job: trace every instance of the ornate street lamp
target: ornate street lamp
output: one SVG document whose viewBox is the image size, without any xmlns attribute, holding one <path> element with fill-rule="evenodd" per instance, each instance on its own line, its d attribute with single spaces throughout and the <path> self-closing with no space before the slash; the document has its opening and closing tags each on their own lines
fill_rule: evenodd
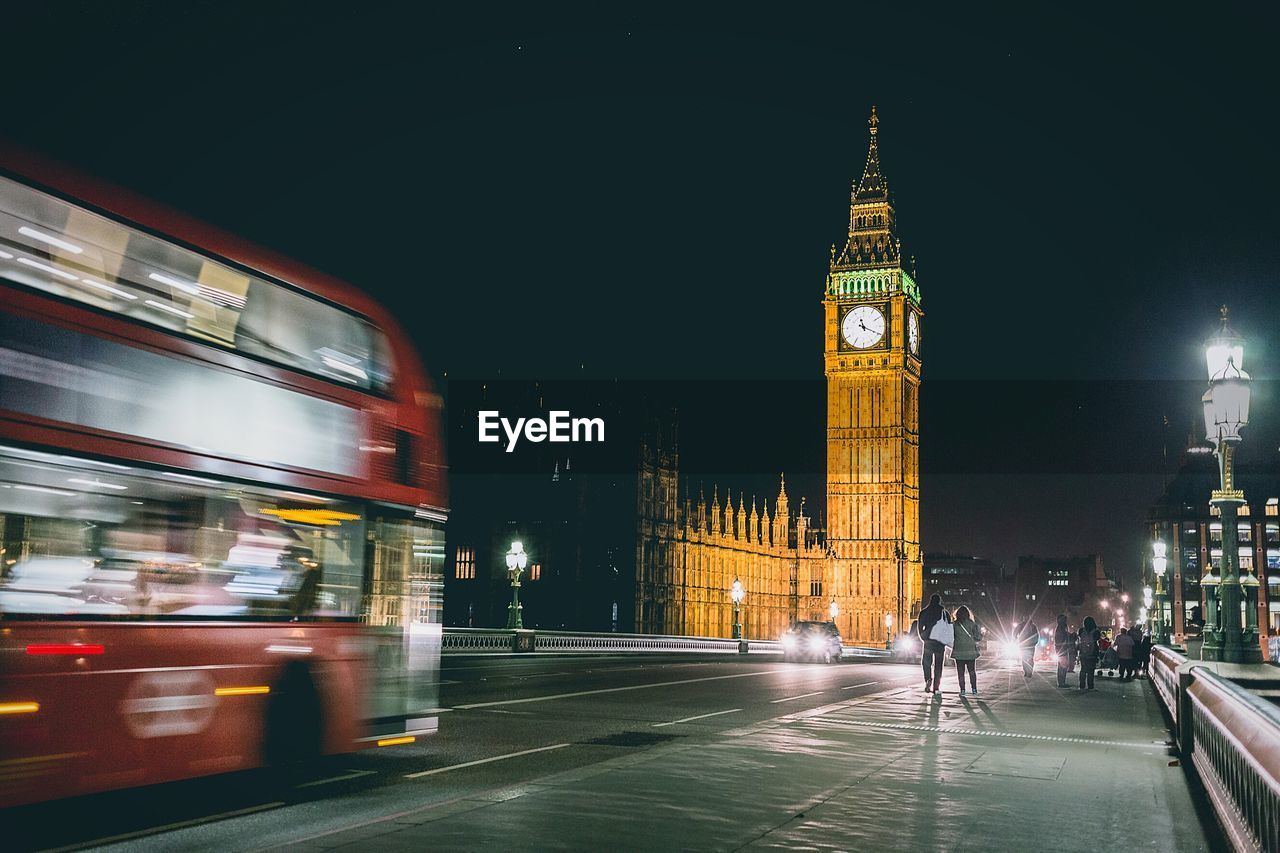
<svg viewBox="0 0 1280 853">
<path fill-rule="evenodd" d="M 892 646 L 891 638 L 892 634 L 893 617 L 893 613 L 886 613 L 884 619 L 886 633 L 885 646 L 886 650 L 891 650 Z"/>
<path fill-rule="evenodd" d="M 1249 423 L 1250 377 L 1243 369 L 1244 339 L 1229 327 L 1227 308 L 1221 308 L 1222 327 L 1205 343 L 1206 363 L 1209 375 L 1209 386 L 1202 398 L 1207 440 L 1213 444 L 1219 462 L 1220 488 L 1211 492 L 1211 505 L 1217 508 L 1222 519 L 1222 573 L 1219 583 L 1209 585 L 1207 594 L 1212 595 L 1216 585 L 1216 601 L 1206 601 L 1211 614 L 1216 603 L 1220 609 L 1217 629 L 1206 632 L 1202 648 L 1202 659 L 1235 662 L 1261 662 L 1262 657 L 1256 630 L 1256 607 L 1250 599 L 1257 589 L 1256 579 L 1242 581 L 1239 570 L 1238 508 L 1245 503 L 1243 491 L 1236 488 L 1234 478 L 1234 456 L 1241 437 L 1241 430 Z M 1246 625 L 1242 625 L 1241 612 L 1242 600 L 1248 617 Z"/>
<path fill-rule="evenodd" d="M 741 603 L 745 597 L 745 591 L 740 580 L 735 578 L 730 592 L 730 596 L 733 604 L 733 615 L 732 638 L 740 640 L 742 637 L 742 627 L 740 619 L 740 613 Z"/>
<path fill-rule="evenodd" d="M 521 541 L 517 540 L 511 543 L 511 549 L 506 553 L 505 559 L 512 589 L 512 600 L 509 606 L 507 629 L 522 629 L 522 606 L 519 601 L 518 594 L 520 586 L 520 575 L 527 565 L 528 561 L 528 556 L 525 552 Z"/>
<path fill-rule="evenodd" d="M 1143 605 L 1140 610 L 1140 620 L 1144 622 L 1148 622 L 1148 628 L 1151 634 L 1153 643 L 1158 642 L 1159 634 L 1159 628 L 1157 624 L 1159 617 L 1153 609 L 1153 591 L 1151 586 L 1143 586 Z"/>
<path fill-rule="evenodd" d="M 1153 629 L 1153 643 L 1168 645 L 1167 624 L 1165 620 L 1165 593 L 1163 585 L 1163 578 L 1167 569 L 1168 562 L 1167 553 L 1167 544 L 1160 540 L 1153 540 L 1152 545 L 1152 568 L 1156 578 L 1155 599 L 1156 597 L 1155 622 Z M 1146 588 L 1144 592 L 1144 600 L 1149 598 L 1150 588 Z"/>
<path fill-rule="evenodd" d="M 897 570 L 897 598 L 895 603 L 897 619 L 904 621 L 907 617 L 905 602 L 905 563 L 907 555 L 901 544 L 895 542 L 893 549 Z"/>
</svg>

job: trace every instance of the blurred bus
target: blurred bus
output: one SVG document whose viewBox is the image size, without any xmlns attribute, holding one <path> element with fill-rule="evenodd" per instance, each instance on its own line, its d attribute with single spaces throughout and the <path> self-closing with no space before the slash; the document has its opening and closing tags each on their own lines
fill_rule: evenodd
<svg viewBox="0 0 1280 853">
<path fill-rule="evenodd" d="M 0 150 L 0 806 L 270 765 L 297 766 L 316 756 L 405 742 L 436 728 L 445 500 L 439 401 L 405 334 L 389 313 L 357 290 L 183 216 L 15 149 Z"/>
</svg>

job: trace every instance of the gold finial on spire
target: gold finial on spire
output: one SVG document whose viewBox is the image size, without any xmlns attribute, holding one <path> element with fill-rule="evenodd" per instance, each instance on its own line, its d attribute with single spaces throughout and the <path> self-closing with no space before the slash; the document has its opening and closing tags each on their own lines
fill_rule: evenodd
<svg viewBox="0 0 1280 853">
<path fill-rule="evenodd" d="M 871 107 L 871 112 L 868 121 L 870 131 L 873 136 L 877 134 L 879 121 L 877 113 L 876 107 L 873 103 Z"/>
<path fill-rule="evenodd" d="M 1220 306 L 1220 314 L 1224 330 L 1228 326 L 1229 312 L 1228 306 L 1224 304 Z"/>
</svg>

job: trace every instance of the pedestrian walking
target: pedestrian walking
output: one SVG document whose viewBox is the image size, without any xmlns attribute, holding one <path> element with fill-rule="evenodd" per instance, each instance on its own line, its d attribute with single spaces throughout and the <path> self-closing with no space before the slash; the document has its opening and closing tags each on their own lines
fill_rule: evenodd
<svg viewBox="0 0 1280 853">
<path fill-rule="evenodd" d="M 1039 637 L 1039 629 L 1029 616 L 1015 629 L 1015 637 L 1017 641 L 1023 670 L 1024 678 L 1029 678 L 1033 675 L 1034 663 L 1034 657 Z"/>
<path fill-rule="evenodd" d="M 1055 652 L 1057 663 L 1057 686 L 1061 688 L 1068 687 L 1066 677 L 1070 667 L 1074 662 L 1074 651 L 1075 639 L 1068 627 L 1066 614 L 1060 614 L 1057 619 L 1057 623 L 1054 636 Z"/>
<path fill-rule="evenodd" d="M 979 643 L 981 636 L 981 629 L 973 618 L 967 606 L 960 606 L 956 612 L 954 624 L 954 641 L 952 656 L 956 666 L 960 695 L 965 696 L 965 672 L 968 672 L 972 696 L 978 696 L 976 680 L 976 661 L 980 655 Z"/>
<path fill-rule="evenodd" d="M 1139 643 L 1139 658 L 1142 675 L 1149 678 L 1149 668 L 1153 644 L 1150 632 L 1144 632 Z"/>
<path fill-rule="evenodd" d="M 1125 681 L 1131 680 L 1134 669 L 1135 641 L 1131 632 L 1122 629 L 1115 639 L 1114 646 L 1117 656 L 1120 679 Z"/>
<path fill-rule="evenodd" d="M 940 595 L 935 593 L 931 597 L 929 603 L 920 613 L 917 620 L 918 630 L 922 645 L 922 656 L 921 660 L 926 692 L 937 694 L 940 688 L 945 650 L 945 644 L 930 637 L 935 625 L 940 621 L 950 621 L 941 605 Z"/>
<path fill-rule="evenodd" d="M 1092 616 L 1088 616 L 1084 620 L 1077 634 L 1077 649 L 1080 667 L 1079 682 L 1079 690 L 1093 690 L 1099 650 L 1100 633 Z"/>
</svg>

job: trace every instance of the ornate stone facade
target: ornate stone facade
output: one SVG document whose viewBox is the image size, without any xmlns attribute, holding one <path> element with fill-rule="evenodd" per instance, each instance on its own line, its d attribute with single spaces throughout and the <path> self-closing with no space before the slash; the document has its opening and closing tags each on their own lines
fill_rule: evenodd
<svg viewBox="0 0 1280 853">
<path fill-rule="evenodd" d="M 675 502 L 674 450 L 657 454 L 669 467 L 655 466 L 656 477 L 641 477 L 639 532 L 637 539 L 638 589 L 636 599 L 636 624 L 642 633 L 718 637 L 729 636 L 734 619 L 729 592 L 737 579 L 747 593 L 740 613 L 743 638 L 775 638 L 795 619 L 828 619 L 824 584 L 832 565 L 818 531 L 813 529 L 802 505 L 793 516 L 783 478 L 771 515 L 767 500 L 747 506 L 745 495 L 739 494 L 736 502 L 729 492 L 722 507 L 718 487 L 713 487 L 710 505 L 704 495 Z M 647 489 L 645 484 L 670 483 L 670 490 Z"/>
</svg>

